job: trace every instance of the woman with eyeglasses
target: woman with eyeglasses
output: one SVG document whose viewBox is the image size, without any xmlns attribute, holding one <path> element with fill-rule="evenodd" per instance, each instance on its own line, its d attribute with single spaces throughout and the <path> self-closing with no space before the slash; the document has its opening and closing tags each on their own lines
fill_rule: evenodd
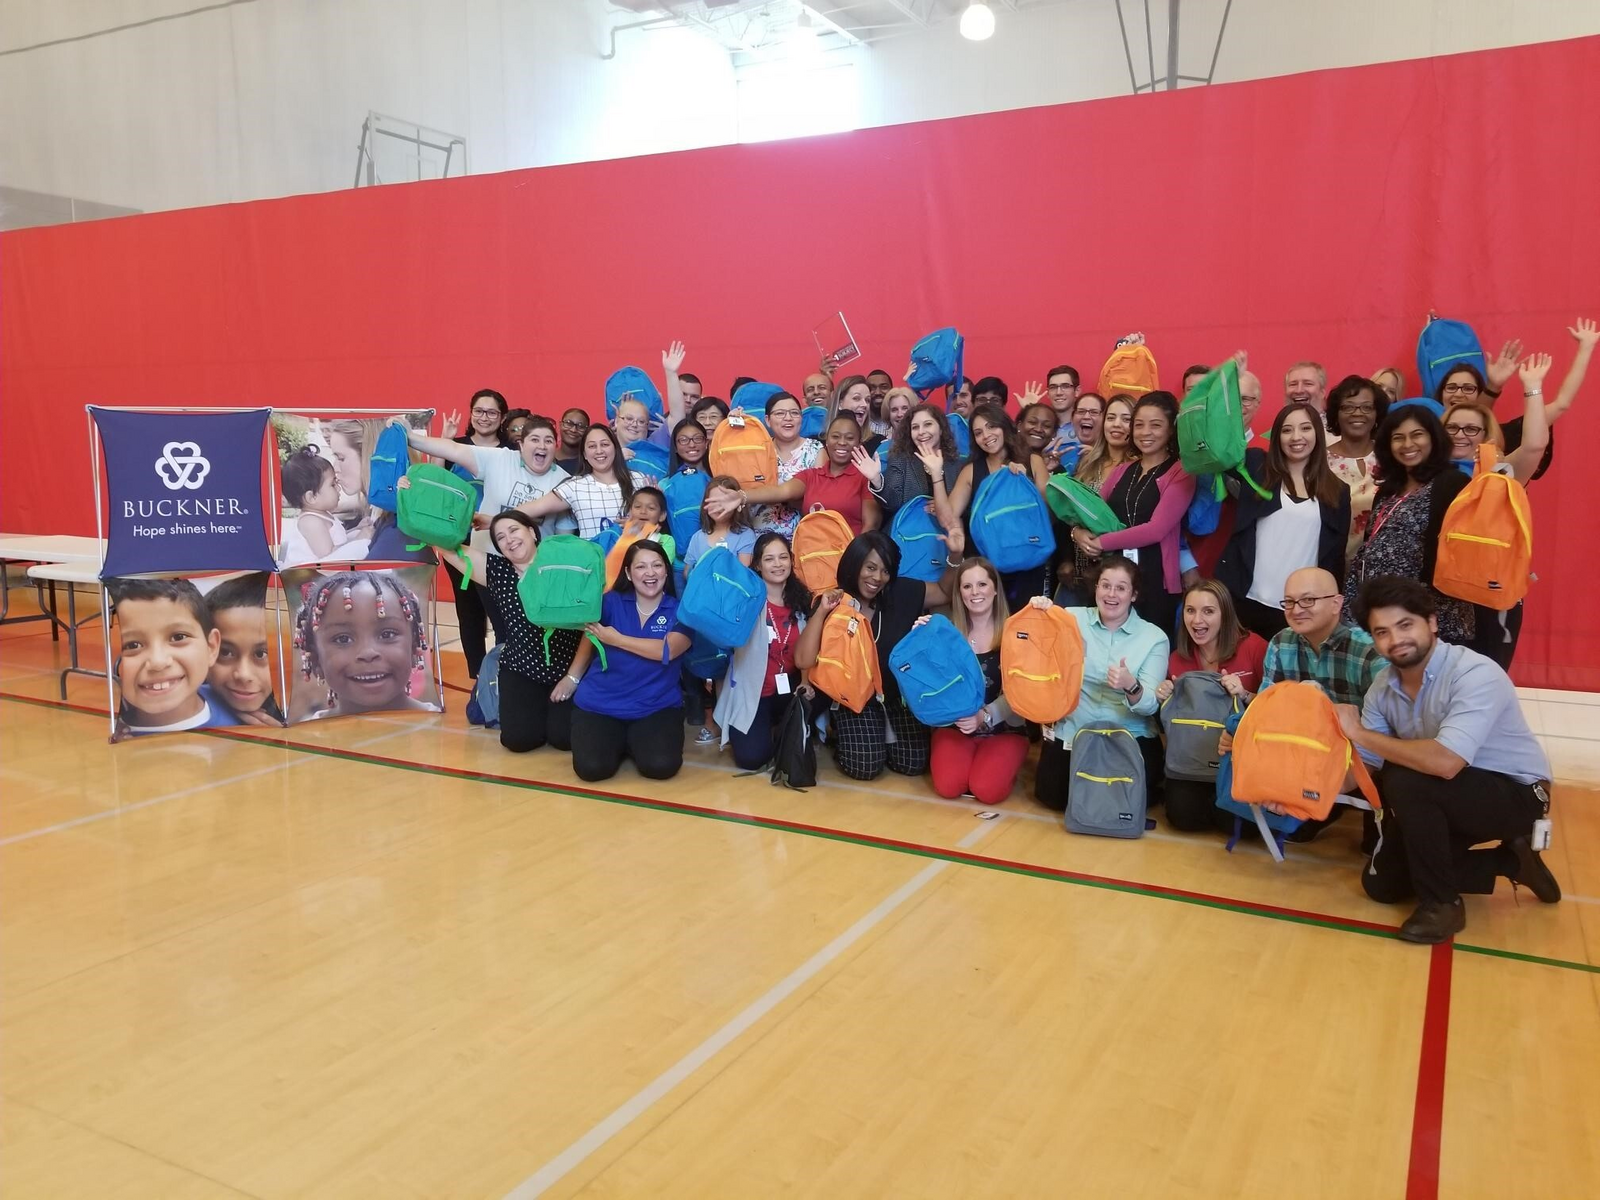
<svg viewBox="0 0 1600 1200">
<path fill-rule="evenodd" d="M 788 483 L 801 473 L 818 465 L 822 457 L 822 445 L 819 440 L 801 436 L 802 404 L 791 392 L 777 392 L 768 399 L 765 406 L 766 425 L 773 440 L 778 462 L 779 483 Z M 797 508 L 788 504 L 779 503 L 753 506 L 750 510 L 751 528 L 761 532 L 779 532 L 787 539 L 792 537 L 801 514 Z"/>
<path fill-rule="evenodd" d="M 1341 380 L 1330 393 L 1327 401 L 1326 422 L 1330 438 L 1327 448 L 1327 460 L 1334 474 L 1349 487 L 1351 502 L 1351 521 L 1346 546 L 1346 560 L 1353 556 L 1363 540 L 1377 488 L 1377 459 L 1373 445 L 1373 432 L 1386 417 L 1391 402 L 1387 389 L 1376 380 L 1350 375 Z M 1333 572 L 1338 579 L 1343 577 L 1343 569 Z"/>
<path fill-rule="evenodd" d="M 1451 465 L 1448 437 L 1440 420 L 1428 409 L 1416 404 L 1393 408 L 1377 431 L 1375 445 L 1378 462 L 1378 490 L 1365 540 L 1350 566 L 1345 583 L 1345 619 L 1354 624 L 1355 598 L 1366 578 L 1389 575 L 1413 579 L 1427 584 L 1434 593 L 1439 639 L 1458 644 L 1471 644 L 1475 629 L 1473 605 L 1431 589 L 1444 515 L 1469 479 Z"/>
<path fill-rule="evenodd" d="M 559 440 L 556 464 L 570 474 L 576 473 L 583 460 L 583 450 L 584 440 L 590 425 L 590 418 L 582 408 L 569 408 L 562 413 L 558 426 Z"/>
</svg>

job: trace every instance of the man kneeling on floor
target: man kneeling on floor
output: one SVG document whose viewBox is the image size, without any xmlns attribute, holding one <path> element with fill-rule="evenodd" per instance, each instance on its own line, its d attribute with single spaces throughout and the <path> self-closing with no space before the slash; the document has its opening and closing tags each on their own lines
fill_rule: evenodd
<svg viewBox="0 0 1600 1200">
<path fill-rule="evenodd" d="M 1414 895 L 1420 903 L 1399 930 L 1401 939 L 1430 944 L 1444 941 L 1467 925 L 1461 893 L 1492 894 L 1499 875 L 1528 888 L 1545 904 L 1560 900 L 1560 887 L 1531 842 L 1537 821 L 1548 816 L 1550 768 L 1545 753 L 1528 728 L 1509 677 L 1495 662 L 1465 647 L 1439 641 L 1431 590 L 1411 579 L 1377 577 L 1362 585 L 1356 615 L 1389 665 L 1378 674 L 1359 712 L 1353 705 L 1337 705 L 1341 727 L 1369 763 L 1383 762 L 1375 778 L 1385 811 L 1380 844 L 1363 874 L 1364 888 L 1373 899 L 1392 904 Z M 1493 840 L 1501 844 L 1491 848 L 1471 848 Z"/>
</svg>

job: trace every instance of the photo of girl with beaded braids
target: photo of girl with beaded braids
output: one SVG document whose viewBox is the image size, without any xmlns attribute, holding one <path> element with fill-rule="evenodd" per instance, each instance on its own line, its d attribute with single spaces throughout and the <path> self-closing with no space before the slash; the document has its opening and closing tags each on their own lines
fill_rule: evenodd
<svg viewBox="0 0 1600 1200">
<path fill-rule="evenodd" d="M 293 638 L 289 723 L 381 710 L 442 711 L 427 632 L 432 622 L 424 598 L 431 596 L 431 567 L 390 570 L 286 573 L 284 583 L 291 607 Z"/>
</svg>

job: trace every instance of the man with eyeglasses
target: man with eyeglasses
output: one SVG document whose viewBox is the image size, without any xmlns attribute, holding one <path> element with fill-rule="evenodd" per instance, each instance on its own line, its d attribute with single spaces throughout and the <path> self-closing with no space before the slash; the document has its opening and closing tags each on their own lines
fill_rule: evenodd
<svg viewBox="0 0 1600 1200">
<path fill-rule="evenodd" d="M 1285 582 L 1282 606 L 1289 626 L 1269 640 L 1262 670 L 1261 688 L 1283 680 L 1315 682 L 1338 704 L 1360 705 L 1385 663 L 1367 632 L 1342 621 L 1343 594 L 1341 585 L 1332 574 L 1320 568 L 1304 568 L 1291 573 Z M 1344 814 L 1345 805 L 1336 805 L 1327 820 L 1305 822 L 1287 839 L 1297 843 L 1309 842 Z M 1363 852 L 1369 851 L 1376 838 L 1376 827 L 1368 813 L 1363 839 Z M 1232 738 L 1225 733 L 1221 750 L 1231 748 Z"/>
</svg>

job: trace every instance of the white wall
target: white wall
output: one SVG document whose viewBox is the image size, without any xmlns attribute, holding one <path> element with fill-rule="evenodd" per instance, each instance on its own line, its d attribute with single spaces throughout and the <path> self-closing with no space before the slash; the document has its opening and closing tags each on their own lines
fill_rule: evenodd
<svg viewBox="0 0 1600 1200">
<path fill-rule="evenodd" d="M 775 68 L 734 68 L 724 50 L 683 29 L 623 33 L 615 60 L 602 60 L 608 24 L 639 19 L 596 0 L 246 0 L 226 8 L 0 58 L 0 184 L 60 197 L 152 210 L 343 188 L 353 182 L 360 123 L 369 109 L 466 136 L 474 173 L 728 143 L 739 137 L 737 81 Z M 985 44 L 962 41 L 953 22 L 827 57 L 826 63 L 852 62 L 861 127 L 1124 94 L 1130 87 L 1113 0 L 1071 0 L 1010 11 L 997 4 L 998 32 Z M 1216 75 L 1220 82 L 1600 33 L 1600 2 L 1571 0 L 1235 0 Z M 196 0 L 0 0 L 0 51 L 186 11 Z M 1181 72 L 1204 75 L 1225 0 L 1181 0 Z M 1157 71 L 1165 67 L 1166 0 L 1152 0 Z M 1144 49 L 1143 3 L 1124 0 L 1131 40 Z M 1135 53 L 1138 78 L 1149 75 L 1143 53 Z"/>
</svg>

